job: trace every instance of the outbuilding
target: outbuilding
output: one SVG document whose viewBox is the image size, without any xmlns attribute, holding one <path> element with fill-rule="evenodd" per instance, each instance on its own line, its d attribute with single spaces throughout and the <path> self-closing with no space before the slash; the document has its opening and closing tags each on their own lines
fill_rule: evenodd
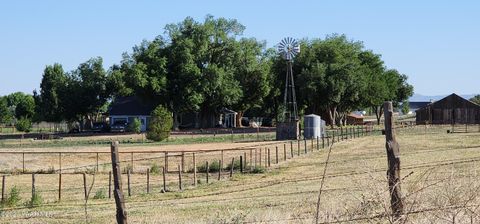
<svg viewBox="0 0 480 224">
<path fill-rule="evenodd" d="M 438 101 L 429 104 L 417 110 L 416 111 L 416 124 L 480 124 L 480 105 L 474 103 L 454 93 Z"/>
</svg>

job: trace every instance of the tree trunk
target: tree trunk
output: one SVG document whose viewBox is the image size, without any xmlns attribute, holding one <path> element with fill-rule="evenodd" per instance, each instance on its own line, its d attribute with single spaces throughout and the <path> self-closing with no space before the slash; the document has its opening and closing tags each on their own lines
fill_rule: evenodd
<svg viewBox="0 0 480 224">
<path fill-rule="evenodd" d="M 236 117 L 236 127 L 243 127 L 242 122 L 241 123 L 244 113 L 243 111 L 238 111 L 238 113 Z"/>
<path fill-rule="evenodd" d="M 179 117 L 177 112 L 173 112 L 173 129 L 174 131 L 178 131 L 179 129 L 180 122 L 179 121 Z"/>
<path fill-rule="evenodd" d="M 380 106 L 377 106 L 373 107 L 373 109 L 375 112 L 376 117 L 377 121 L 377 124 L 380 125 L 380 121 L 383 114 L 383 108 Z"/>
<path fill-rule="evenodd" d="M 332 107 L 328 109 L 330 121 L 330 124 L 331 128 L 334 128 L 334 126 L 336 118 L 336 107 Z"/>
</svg>

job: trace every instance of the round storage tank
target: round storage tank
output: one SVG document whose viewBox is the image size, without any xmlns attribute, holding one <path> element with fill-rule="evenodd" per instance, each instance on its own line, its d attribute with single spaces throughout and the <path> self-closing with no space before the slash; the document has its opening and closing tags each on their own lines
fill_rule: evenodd
<svg viewBox="0 0 480 224">
<path fill-rule="evenodd" d="M 308 115 L 304 116 L 304 137 L 307 139 L 321 137 L 321 117 L 317 115 L 313 114 Z"/>
</svg>

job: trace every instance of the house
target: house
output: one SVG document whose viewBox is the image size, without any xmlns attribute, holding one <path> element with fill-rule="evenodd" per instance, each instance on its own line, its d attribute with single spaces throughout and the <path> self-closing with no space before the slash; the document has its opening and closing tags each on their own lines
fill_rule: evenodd
<svg viewBox="0 0 480 224">
<path fill-rule="evenodd" d="M 463 98 L 456 94 L 452 94 L 438 101 L 429 104 L 421 108 L 416 110 L 416 123 L 419 124 L 480 124 L 480 106 L 468 100 Z"/>
<path fill-rule="evenodd" d="M 348 115 L 347 116 L 347 124 L 350 125 L 363 125 L 364 123 L 364 118 L 363 116 L 352 113 Z"/>
<path fill-rule="evenodd" d="M 155 107 L 153 103 L 146 102 L 141 100 L 135 96 L 130 96 L 126 97 L 119 97 L 114 100 L 111 105 L 109 110 L 109 114 L 110 126 L 117 122 L 122 122 L 129 123 L 133 121 L 133 119 L 138 118 L 141 123 L 141 131 L 144 132 L 147 130 L 148 124 L 150 120 L 150 115 Z"/>
</svg>

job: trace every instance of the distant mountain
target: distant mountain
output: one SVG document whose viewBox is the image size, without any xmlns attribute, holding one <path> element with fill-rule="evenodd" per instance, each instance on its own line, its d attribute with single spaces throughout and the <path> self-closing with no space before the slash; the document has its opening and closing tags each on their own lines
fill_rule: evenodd
<svg viewBox="0 0 480 224">
<path fill-rule="evenodd" d="M 437 101 L 451 94 L 443 95 L 428 96 L 419 94 L 414 94 L 413 96 L 409 98 L 409 101 L 412 102 L 425 102 L 433 100 L 433 101 Z M 473 97 L 478 94 L 460 94 L 460 96 L 466 99 L 469 99 Z"/>
</svg>

